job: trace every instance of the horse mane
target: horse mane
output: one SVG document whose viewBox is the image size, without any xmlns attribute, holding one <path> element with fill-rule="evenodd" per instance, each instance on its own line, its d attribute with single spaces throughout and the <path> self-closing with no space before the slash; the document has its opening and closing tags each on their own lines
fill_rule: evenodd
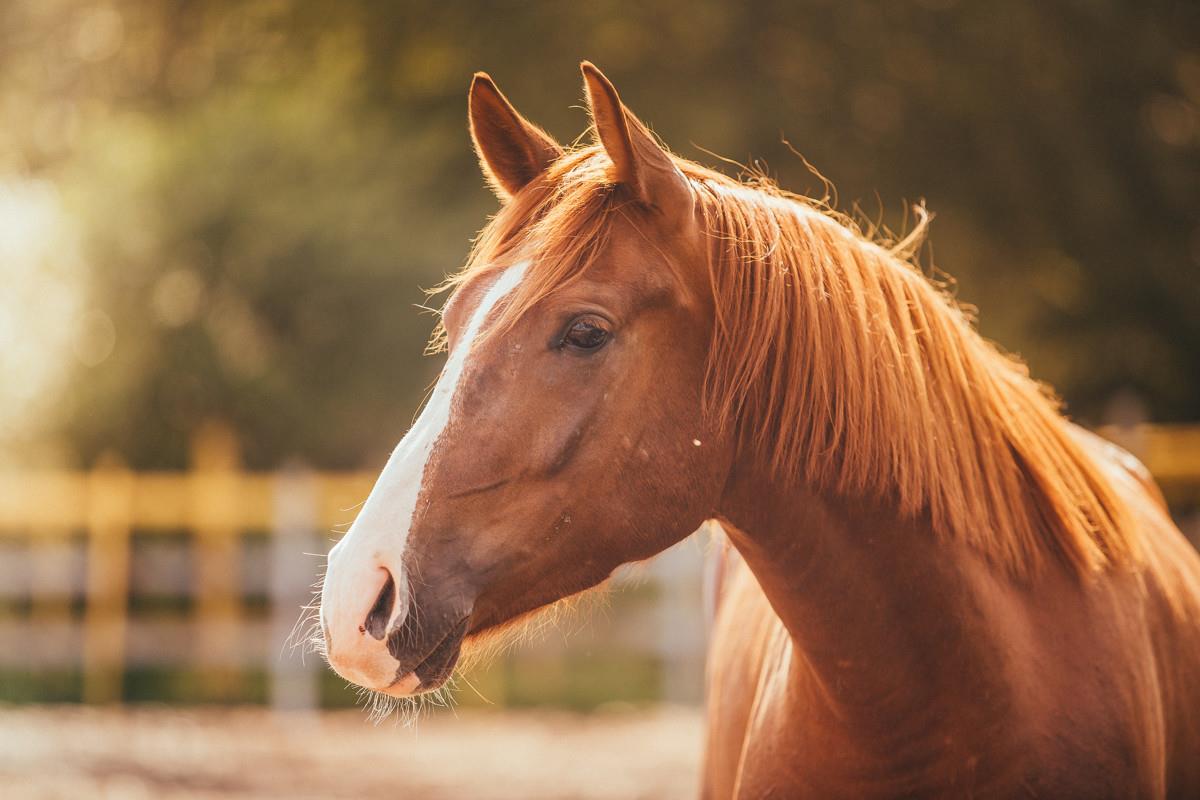
<svg viewBox="0 0 1200 800">
<path fill-rule="evenodd" d="M 851 497 L 868 497 L 897 504 L 904 515 L 927 515 L 938 534 L 966 542 L 1016 576 L 1034 575 L 1050 555 L 1079 576 L 1138 559 L 1126 505 L 1077 439 L 1049 389 L 1030 378 L 1026 366 L 977 334 L 967 313 L 913 263 L 912 253 L 924 232 L 926 218 L 899 244 L 875 241 L 846 217 L 831 212 L 823 203 L 786 192 L 760 176 L 747 184 L 680 158 L 674 160 L 691 184 L 710 241 L 708 269 L 716 314 L 707 370 L 704 405 L 711 418 L 767 463 L 774 476 Z M 608 180 L 608 158 L 599 147 L 582 147 L 563 155 L 540 179 L 513 198 L 480 233 L 466 267 L 439 288 L 449 289 L 519 253 L 534 261 L 496 328 L 503 329 L 546 295 L 578 277 L 603 253 L 616 214 L 631 215 L 629 198 Z"/>
</svg>

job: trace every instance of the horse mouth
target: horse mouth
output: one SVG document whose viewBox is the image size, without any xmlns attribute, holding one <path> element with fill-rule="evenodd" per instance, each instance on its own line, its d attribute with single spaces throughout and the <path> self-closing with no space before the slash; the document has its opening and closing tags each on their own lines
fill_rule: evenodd
<svg viewBox="0 0 1200 800">
<path fill-rule="evenodd" d="M 452 674 L 460 656 L 463 640 L 467 632 L 468 618 L 463 618 L 451 628 L 426 656 L 411 670 L 399 671 L 391 685 L 384 689 L 384 693 L 396 696 L 408 696 L 433 691 L 443 686 Z"/>
</svg>

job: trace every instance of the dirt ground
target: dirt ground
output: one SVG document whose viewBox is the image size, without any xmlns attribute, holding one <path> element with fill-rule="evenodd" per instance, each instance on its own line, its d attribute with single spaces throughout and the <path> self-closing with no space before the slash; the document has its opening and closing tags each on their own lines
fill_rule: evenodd
<svg viewBox="0 0 1200 800">
<path fill-rule="evenodd" d="M 306 715 L 276 714 L 264 709 L 205 709 L 139 708 L 106 710 L 83 707 L 0 707 L 0 795 L 6 798 L 223 798 L 472 798 L 499 800 L 537 798 L 682 798 L 695 796 L 703 724 L 698 710 L 671 707 L 648 711 L 614 711 L 583 715 L 548 712 L 446 712 L 406 727 L 390 722 L 371 724 L 361 710 Z"/>
</svg>

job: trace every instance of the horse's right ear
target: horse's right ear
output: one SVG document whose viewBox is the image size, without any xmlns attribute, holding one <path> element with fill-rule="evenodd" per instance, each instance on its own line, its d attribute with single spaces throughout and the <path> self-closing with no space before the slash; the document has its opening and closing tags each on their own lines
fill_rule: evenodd
<svg viewBox="0 0 1200 800">
<path fill-rule="evenodd" d="M 469 92 L 469 120 L 471 136 L 484 174 L 496 194 L 505 201 L 534 179 L 562 154 L 562 148 L 546 133 L 520 115 L 486 73 L 479 72 L 474 75 Z"/>
</svg>

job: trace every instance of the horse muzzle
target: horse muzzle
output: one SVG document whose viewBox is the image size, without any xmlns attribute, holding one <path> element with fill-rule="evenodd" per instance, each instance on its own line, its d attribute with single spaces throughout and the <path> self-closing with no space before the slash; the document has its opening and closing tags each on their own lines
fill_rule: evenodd
<svg viewBox="0 0 1200 800">
<path fill-rule="evenodd" d="M 426 586 L 423 591 L 411 591 L 404 566 L 385 564 L 373 559 L 359 562 L 339 544 L 330 554 L 330 563 L 322 593 L 321 620 L 326 656 L 331 667 L 343 678 L 367 689 L 399 697 L 433 691 L 446 683 L 457 663 L 467 630 L 472 604 L 456 597 L 444 596 Z M 450 581 L 438 582 L 445 588 Z"/>
</svg>

